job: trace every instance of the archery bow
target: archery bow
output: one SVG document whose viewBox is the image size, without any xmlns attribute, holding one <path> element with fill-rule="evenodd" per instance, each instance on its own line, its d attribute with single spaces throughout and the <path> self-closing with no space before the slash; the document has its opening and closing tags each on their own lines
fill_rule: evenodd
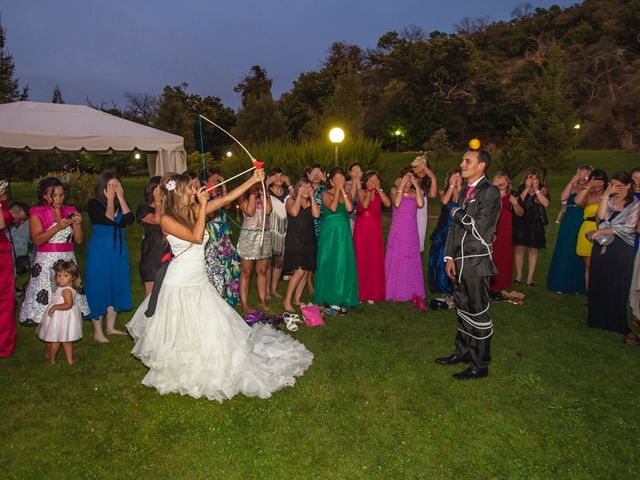
<svg viewBox="0 0 640 480">
<path fill-rule="evenodd" d="M 217 187 L 254 169 L 263 169 L 264 163 L 257 160 L 242 143 L 229 132 L 200 113 L 199 117 L 208 122 L 223 132 L 236 142 L 247 154 L 251 160 L 253 166 L 249 169 L 214 186 Z M 266 193 L 266 188 L 264 180 L 263 178 L 260 182 L 261 182 L 263 194 L 263 207 L 262 230 L 260 240 L 260 246 L 263 245 L 266 222 L 266 204 L 267 200 Z"/>
</svg>

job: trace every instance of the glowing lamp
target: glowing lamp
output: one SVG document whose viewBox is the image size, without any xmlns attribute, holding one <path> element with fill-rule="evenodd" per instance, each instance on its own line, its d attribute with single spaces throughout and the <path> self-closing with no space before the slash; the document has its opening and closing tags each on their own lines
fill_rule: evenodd
<svg viewBox="0 0 640 480">
<path fill-rule="evenodd" d="M 340 128 L 338 127 L 334 127 L 336 128 L 331 129 L 329 133 L 329 138 L 332 143 L 336 144 L 340 143 L 344 140 L 345 136 L 345 135 L 344 131 Z"/>
</svg>

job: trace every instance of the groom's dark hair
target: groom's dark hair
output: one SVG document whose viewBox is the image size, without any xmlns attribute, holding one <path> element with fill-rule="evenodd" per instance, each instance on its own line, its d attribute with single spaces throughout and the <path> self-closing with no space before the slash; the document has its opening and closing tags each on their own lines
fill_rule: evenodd
<svg viewBox="0 0 640 480">
<path fill-rule="evenodd" d="M 484 163 L 485 167 L 484 172 L 486 173 L 489 169 L 491 162 L 491 157 L 489 153 L 485 150 L 481 149 L 477 150 L 478 156 L 478 162 L 480 163 Z"/>
</svg>

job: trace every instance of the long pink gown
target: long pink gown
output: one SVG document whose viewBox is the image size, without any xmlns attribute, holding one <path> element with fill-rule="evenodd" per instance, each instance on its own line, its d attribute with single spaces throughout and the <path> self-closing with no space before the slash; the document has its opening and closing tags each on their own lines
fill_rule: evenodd
<svg viewBox="0 0 640 480">
<path fill-rule="evenodd" d="M 359 201 L 356 208 L 356 219 L 353 234 L 353 238 L 358 278 L 359 298 L 360 302 L 373 301 L 381 301 L 385 299 L 385 281 L 384 248 L 381 217 L 382 210 L 380 194 L 376 191 L 367 209 L 363 208 Z"/>
<path fill-rule="evenodd" d="M 0 231 L 0 357 L 7 357 L 12 354 L 15 346 L 16 338 L 16 327 L 14 315 L 14 287 L 14 266 L 11 246 L 8 240 L 2 231 Z M 7 226 L 11 223 L 12 218 L 7 209 L 7 202 L 2 202 L 2 214 Z"/>
<path fill-rule="evenodd" d="M 404 196 L 398 208 L 393 207 L 393 213 L 391 225 L 387 241 L 387 247 L 385 259 L 386 289 L 386 300 L 402 302 L 412 300 L 414 294 L 424 298 L 425 294 L 424 275 L 420 250 L 418 229 L 416 213 L 417 209 L 416 198 L 409 196 Z"/>
</svg>

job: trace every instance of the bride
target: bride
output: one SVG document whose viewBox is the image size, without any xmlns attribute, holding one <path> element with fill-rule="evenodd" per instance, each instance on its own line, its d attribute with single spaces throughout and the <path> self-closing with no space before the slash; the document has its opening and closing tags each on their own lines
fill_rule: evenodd
<svg viewBox="0 0 640 480">
<path fill-rule="evenodd" d="M 312 362 L 313 354 L 297 341 L 269 325 L 261 324 L 249 327 L 238 314 L 217 292 L 208 279 L 204 259 L 204 247 L 208 241 L 205 225 L 207 215 L 229 202 L 235 200 L 253 185 L 264 178 L 263 170 L 256 170 L 251 178 L 223 197 L 210 201 L 204 188 L 195 191 L 187 175 L 169 174 L 163 178 L 160 185 L 163 216 L 160 223 L 174 256 L 169 265 L 158 295 L 155 311 L 148 319 L 145 315 L 149 301 L 147 296 L 126 327 L 136 343 L 131 353 L 143 362 L 150 370 L 141 382 L 147 386 L 154 387 L 162 394 L 173 392 L 220 401 L 231 398 L 238 393 L 267 399 L 275 391 L 295 383 L 295 377 L 302 375 Z"/>
</svg>

